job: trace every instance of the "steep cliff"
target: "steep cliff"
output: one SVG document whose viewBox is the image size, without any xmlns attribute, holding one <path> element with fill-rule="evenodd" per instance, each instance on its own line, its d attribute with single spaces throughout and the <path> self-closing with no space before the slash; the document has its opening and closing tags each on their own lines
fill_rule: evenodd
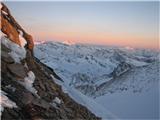
<svg viewBox="0 0 160 120">
<path fill-rule="evenodd" d="M 60 86 L 55 83 L 55 81 L 62 80 L 55 74 L 54 70 L 41 63 L 38 59 L 35 58 L 33 52 L 34 44 L 32 36 L 30 35 L 19 25 L 11 14 L 8 8 L 1 2 L 1 29 L 2 33 L 1 40 L 1 102 L 1 114 L 2 120 L 14 119 L 18 120 L 19 119 L 31 119 L 35 120 L 46 119 L 87 119 L 100 119 L 93 114 L 85 107 L 77 103 L 65 93 L 63 91 Z"/>
</svg>

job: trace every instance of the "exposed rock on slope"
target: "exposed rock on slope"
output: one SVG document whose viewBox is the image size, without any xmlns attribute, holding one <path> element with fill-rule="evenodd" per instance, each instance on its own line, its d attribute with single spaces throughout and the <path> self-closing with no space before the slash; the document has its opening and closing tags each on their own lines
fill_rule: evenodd
<svg viewBox="0 0 160 120">
<path fill-rule="evenodd" d="M 1 108 L 2 113 L 1 115 L 3 120 L 14 119 L 34 119 L 32 120 L 39 119 L 76 119 L 100 119 L 93 114 L 85 107 L 77 103 L 66 94 L 62 91 L 61 87 L 54 82 L 56 79 L 51 78 L 51 75 L 58 79 L 60 79 L 54 72 L 54 71 L 46 66 L 33 57 L 32 50 L 34 46 L 32 36 L 25 32 L 21 26 L 15 20 L 10 13 L 7 7 L 2 3 L 1 16 L 1 31 L 3 32 L 3 36 L 1 38 L 1 52 L 2 58 L 1 63 L 1 75 L 2 93 L 6 93 L 1 96 L 1 103 L 2 103 L 8 100 L 10 105 L 2 104 Z M 26 40 L 27 44 L 23 47 L 21 39 L 22 38 Z"/>
</svg>

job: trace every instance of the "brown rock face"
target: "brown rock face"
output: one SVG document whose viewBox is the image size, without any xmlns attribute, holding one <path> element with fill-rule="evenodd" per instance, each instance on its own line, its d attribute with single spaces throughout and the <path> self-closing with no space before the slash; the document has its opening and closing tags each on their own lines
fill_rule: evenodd
<svg viewBox="0 0 160 120">
<path fill-rule="evenodd" d="M 23 35 L 22 35 L 26 41 L 27 43 L 26 48 L 32 51 L 34 46 L 34 44 L 32 36 L 30 35 L 26 32 L 24 30 L 17 22 L 14 18 L 10 13 L 9 9 L 2 3 L 1 2 L 2 7 L 1 12 L 1 29 L 4 34 L 6 34 L 7 37 L 12 41 L 20 46 L 21 46 L 21 42 L 19 38 L 20 31 L 21 31 Z"/>
<path fill-rule="evenodd" d="M 21 46 L 20 40 L 19 39 L 19 35 L 16 29 L 2 16 L 1 18 L 2 28 L 1 27 L 2 32 L 6 34 L 11 41 Z"/>
<path fill-rule="evenodd" d="M 34 44 L 32 36 L 24 32 L 23 35 L 23 36 L 27 41 L 27 47 L 29 50 L 33 50 L 34 46 Z"/>
</svg>

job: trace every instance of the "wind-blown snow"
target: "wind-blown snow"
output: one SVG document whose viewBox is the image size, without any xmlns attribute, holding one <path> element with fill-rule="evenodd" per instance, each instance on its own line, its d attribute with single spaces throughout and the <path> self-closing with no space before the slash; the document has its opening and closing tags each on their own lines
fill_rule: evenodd
<svg viewBox="0 0 160 120">
<path fill-rule="evenodd" d="M 0 101 L 0 117 L 2 113 L 2 112 L 4 109 L 4 107 L 13 108 L 17 108 L 17 107 L 16 103 L 10 100 L 6 95 L 7 95 L 4 91 L 0 90 L 0 96 L 1 94 Z"/>
<path fill-rule="evenodd" d="M 24 47 L 21 47 L 17 44 L 13 42 L 4 36 L 2 36 L 1 39 L 1 43 L 11 50 L 11 52 L 9 53 L 12 58 L 13 58 L 16 63 L 20 63 L 22 59 L 23 60 L 26 56 L 26 51 Z"/>
<path fill-rule="evenodd" d="M 37 90 L 33 87 L 33 84 L 35 80 L 35 76 L 33 72 L 31 71 L 30 70 L 27 74 L 29 75 L 24 78 L 24 82 L 20 82 L 26 89 L 36 95 L 37 94 Z"/>
</svg>

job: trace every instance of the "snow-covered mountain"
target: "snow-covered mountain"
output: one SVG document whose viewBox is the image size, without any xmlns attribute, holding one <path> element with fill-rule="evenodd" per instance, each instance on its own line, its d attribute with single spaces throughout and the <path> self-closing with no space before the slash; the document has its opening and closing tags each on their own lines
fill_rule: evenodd
<svg viewBox="0 0 160 120">
<path fill-rule="evenodd" d="M 57 74 L 63 79 L 65 85 L 69 90 L 74 88 L 81 92 L 80 94 L 86 95 L 92 98 L 95 102 L 99 104 L 106 105 L 105 107 L 107 107 L 108 102 L 105 101 L 111 98 L 117 94 L 124 96 L 120 101 L 124 99 L 127 94 L 132 95 L 125 98 L 134 98 L 141 99 L 137 101 L 143 101 L 143 98 L 137 97 L 142 94 L 142 96 L 152 89 L 158 90 L 159 84 L 159 62 L 160 64 L 159 57 L 159 52 L 149 50 L 141 49 L 128 49 L 128 47 L 115 47 L 105 46 L 85 45 L 81 44 L 69 45 L 63 43 L 55 42 L 47 42 L 40 44 L 36 45 L 35 50 L 35 55 L 40 61 L 54 69 Z M 157 118 L 158 116 L 157 107 L 153 107 L 156 111 L 147 110 L 151 112 L 149 118 Z M 126 118 L 133 115 L 128 114 L 128 116 L 124 116 L 118 113 L 115 109 L 111 109 L 111 112 L 121 118 Z M 153 101 L 151 98 L 144 97 L 144 98 L 151 101 L 147 101 L 158 106 L 158 102 Z M 145 118 L 147 112 L 143 111 L 137 118 Z M 150 93 L 150 94 L 154 94 L 157 100 L 158 92 Z M 132 111 L 127 108 L 123 111 L 130 113 Z M 110 108 L 117 108 L 112 104 L 110 104 Z M 119 109 L 123 109 L 122 107 Z"/>
<path fill-rule="evenodd" d="M 55 69 L 56 73 L 63 78 L 68 79 L 65 82 L 71 86 L 73 86 L 84 94 L 94 97 L 110 92 L 121 91 L 125 90 L 132 89 L 133 92 L 138 91 L 144 85 L 143 81 L 147 82 L 150 81 L 158 80 L 158 68 L 157 64 L 159 64 L 158 57 L 158 52 L 155 52 L 147 50 L 132 49 L 112 47 L 99 46 L 83 45 L 67 45 L 62 43 L 52 42 L 45 42 L 47 43 L 40 44 L 36 46 L 35 51 L 36 56 L 44 63 L 49 66 Z M 111 87 L 111 91 L 108 86 L 112 86 L 116 83 L 116 88 Z M 136 83 L 140 84 L 140 88 L 133 82 L 131 81 L 136 81 Z M 129 75 L 130 79 L 126 77 Z M 135 77 L 130 78 L 134 75 Z M 149 72 L 151 74 L 146 74 Z M 124 82 L 126 78 L 126 82 Z"/>
<path fill-rule="evenodd" d="M 160 54 L 157 52 L 146 50 L 140 50 L 129 47 L 122 48 L 101 46 L 85 45 L 77 45 L 73 42 L 68 40 L 62 43 L 52 42 L 38 41 L 34 43 L 32 36 L 25 31 L 11 14 L 10 11 L 5 4 L 0 2 L 1 12 L 1 72 L 0 109 L 0 116 L 2 120 L 23 119 L 39 120 L 46 119 L 61 119 L 65 120 L 76 119 L 89 120 L 114 119 L 159 119 L 159 60 Z"/>
</svg>

